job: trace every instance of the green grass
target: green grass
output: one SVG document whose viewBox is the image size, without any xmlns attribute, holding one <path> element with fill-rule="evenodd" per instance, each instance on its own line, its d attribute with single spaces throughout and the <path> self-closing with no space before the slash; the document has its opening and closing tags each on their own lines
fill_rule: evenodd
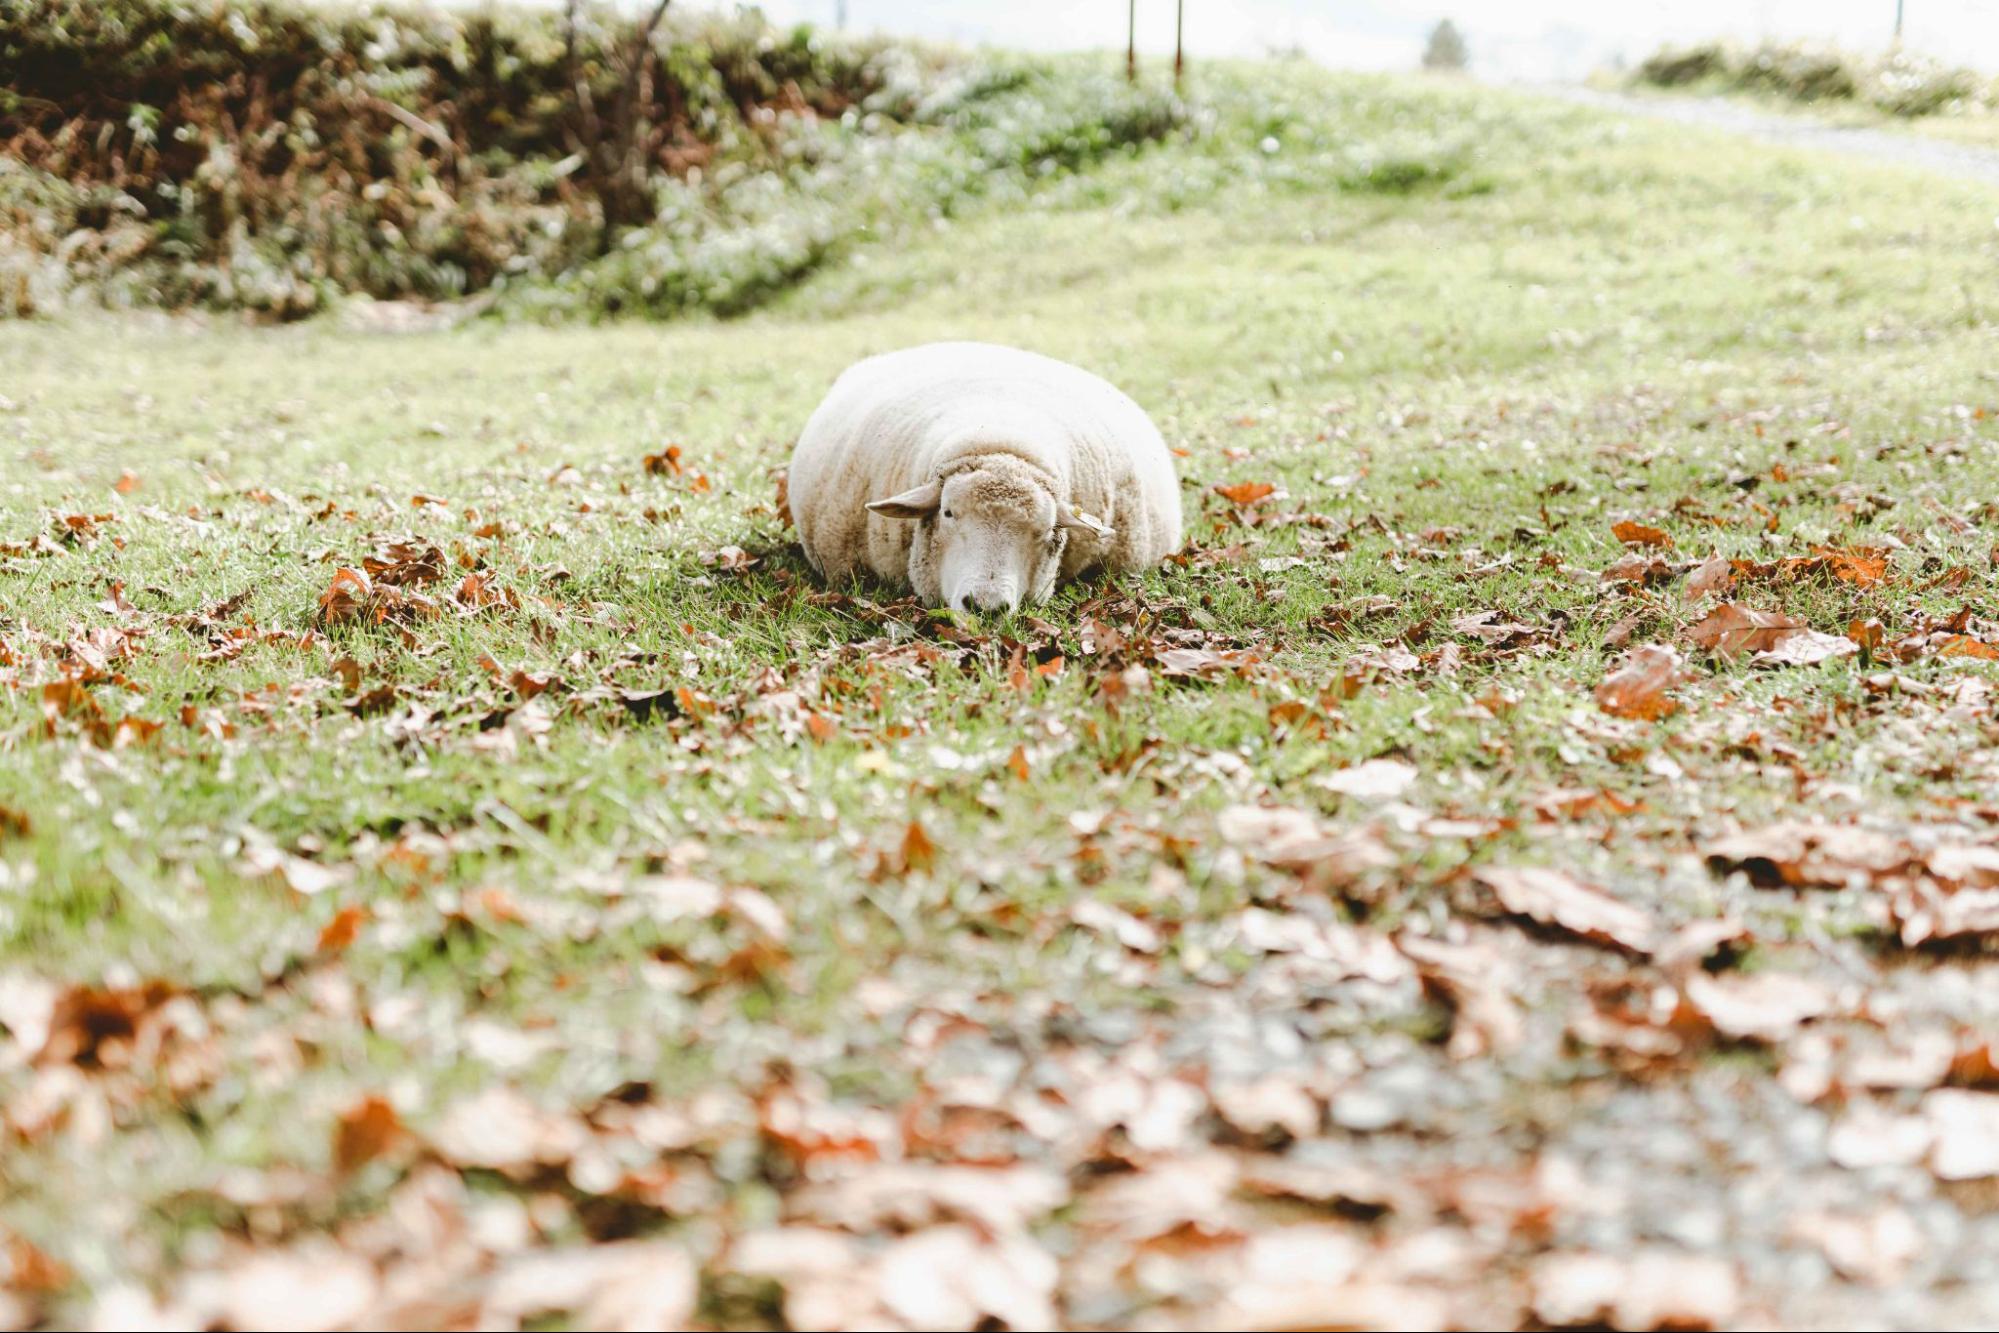
<svg viewBox="0 0 1999 1333">
<path fill-rule="evenodd" d="M 707 1265 L 710 1318 L 746 1322 L 720 1241 L 775 1213 L 795 1168 L 750 1101 L 788 1086 L 816 1105 L 903 1108 L 975 1057 L 1069 1090 L 1143 1051 L 1226 1082 L 1266 1071 L 1320 1090 L 1400 1064 L 1432 1091 L 1398 1127 L 1326 1137 L 1342 1154 L 1408 1174 L 1572 1157 L 1619 1198 L 1621 1235 L 1672 1240 L 1691 1199 L 1718 1220 L 1702 1246 L 1746 1259 L 1749 1289 L 1782 1317 L 1822 1319 L 1826 1282 L 1793 1292 L 1762 1254 L 1794 1244 L 1744 1180 L 1845 1199 L 1837 1168 L 1760 1150 L 1799 1115 L 1760 1062 L 1700 1061 L 1634 1084 L 1560 1037 L 1587 981 L 1638 967 L 1522 935 L 1529 1041 L 1507 1057 L 1454 1064 L 1427 1038 L 1450 1025 L 1435 1005 L 1355 999 L 1239 941 L 1249 899 L 1313 920 L 1341 913 L 1219 837 L 1216 813 L 1242 802 L 1305 807 L 1339 829 L 1375 829 L 1395 856 L 1348 908 L 1374 928 L 1436 928 L 1469 913 L 1465 867 L 1557 864 L 1674 924 L 1733 913 L 1752 927 L 1759 967 L 1822 968 L 1895 992 L 1928 1023 L 1992 1025 L 1989 964 L 1903 955 L 1873 930 L 1863 894 L 1773 895 L 1707 873 L 1703 841 L 1778 816 L 1954 821 L 1991 807 L 1993 718 L 1964 682 L 1995 680 L 1991 663 L 1927 655 L 1895 668 L 1912 689 L 1885 694 L 1854 659 L 1779 671 L 1695 659 L 1678 714 L 1657 725 L 1608 717 L 1591 700 L 1623 620 L 1631 643 L 1672 640 L 1695 618 L 1672 585 L 1647 594 L 1600 584 L 1622 518 L 1665 527 L 1674 559 L 1782 560 L 1823 545 L 1892 547 L 1885 585 L 1804 578 L 1745 584 L 1736 597 L 1831 632 L 1876 616 L 1896 635 L 1969 605 L 1992 634 L 1999 193 L 1472 89 L 1269 67 L 1198 82 L 1208 132 L 853 256 L 747 319 L 553 328 L 489 322 L 423 335 L 128 316 L 0 328 L 0 806 L 27 824 L 0 836 L 0 983 L 167 983 L 190 994 L 164 1051 L 60 1085 L 19 1032 L 0 1034 L 7 1226 L 67 1264 L 46 1316 L 67 1324 L 119 1281 L 173 1294 L 182 1269 L 228 1266 L 240 1246 L 356 1229 L 423 1174 L 408 1147 L 345 1177 L 330 1173 L 335 1115 L 380 1092 L 422 1140 L 463 1093 L 501 1083 L 601 1125 L 613 1093 L 723 1109 L 673 1155 L 698 1204 L 633 1203 L 574 1171 L 465 1172 L 484 1208 L 533 1204 L 536 1244 L 664 1230 Z M 1191 558 L 1115 588 L 1077 587 L 1007 624 L 953 625 L 873 589 L 820 591 L 774 513 L 774 471 L 832 376 L 866 353 L 967 335 L 1032 347 L 1103 372 L 1148 407 L 1183 457 Z M 400 533 L 443 551 L 442 614 L 396 626 L 317 622 L 330 579 Z M 1171 679 L 1148 649 L 1089 653 L 1084 614 L 1263 659 L 1240 677 Z M 644 875 L 760 888 L 787 919 L 777 940 L 746 910 L 687 916 L 645 905 Z M 93 662 L 98 712 L 162 724 L 149 743 L 107 749 L 75 714 L 45 721 L 42 684 Z M 1509 1279 L 1534 1246 L 1506 1240 L 1444 1281 L 1472 1322 L 1521 1317 Z M 1109 1324 L 1199 1301 L 1069 1271 L 1065 1318 Z M 1709 1159 L 1655 1157 L 1650 1135 L 1612 1134 L 1637 1105 L 1674 1134 L 1708 1133 L 1704 1096 L 1727 1094 L 1741 1123 Z M 1327 772 L 1382 755 L 1419 770 L 1400 812 L 1325 790 Z M 1070 923 L 1075 903 L 1110 901 L 1163 929 L 1156 956 Z M 1558 787 L 1609 791 L 1644 808 L 1545 822 L 1534 803 Z M 334 884 L 308 896 L 257 870 L 265 846 L 334 870 Z M 1943 1275 L 1992 1234 L 1968 1203 L 1934 1260 Z M 620 693 L 686 688 L 698 710 L 640 720 Z M 1494 647 L 1451 622 L 1488 609 L 1533 631 Z M 1088 1161 L 1017 1132 L 1013 1151 L 1089 1182 Z M 519 603 L 460 613 L 464 565 Z M 320 931 L 350 905 L 368 914 L 344 953 L 319 949 Z M 1257 513 L 1253 527 L 1211 485 L 1277 484 Z M 1302 1051 L 1280 1056 L 1242 1036 L 1260 1022 L 1297 1029 Z M 1951 1317 L 1946 1280 L 1887 1318 Z M 1102 681 L 1135 661 L 1152 688 L 1113 704 Z M 530 705 L 505 680 L 516 667 L 561 680 Z M 256 627 L 240 655 L 205 661 L 226 627 Z M 1368 672 L 1367 655 L 1401 643 L 1420 665 Z M 1588 1218 L 1563 1211 L 1553 1243 L 1589 1244 Z M 669 443 L 682 449 L 679 477 L 641 467 Z M 757 558 L 741 573 L 702 557 L 729 545 Z M 1064 669 L 1013 680 L 1014 652 Z M 1882 1298 L 1843 1285 L 1842 1319 Z M 1954 1210 L 1922 1177 L 1922 1218 Z M 1048 1222 L 1087 1253 L 1088 1222 Z M 906 864 L 913 821 L 937 849 Z M 64 514 L 112 516 L 65 538 Z M 1175 1147 L 1228 1136 L 1202 1120 Z"/>
</svg>

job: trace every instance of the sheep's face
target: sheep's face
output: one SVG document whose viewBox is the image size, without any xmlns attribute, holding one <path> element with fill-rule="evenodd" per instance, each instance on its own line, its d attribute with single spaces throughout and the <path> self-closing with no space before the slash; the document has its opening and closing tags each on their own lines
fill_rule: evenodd
<svg viewBox="0 0 1999 1333">
<path fill-rule="evenodd" d="M 1071 533 L 1079 528 L 1106 537 L 1110 531 L 1090 516 L 1061 512 L 1048 487 L 1024 466 L 996 460 L 868 505 L 873 512 L 916 522 L 910 546 L 908 570 L 911 587 L 927 604 L 959 610 L 1009 612 L 1026 602 L 1045 598 L 1053 588 Z"/>
</svg>

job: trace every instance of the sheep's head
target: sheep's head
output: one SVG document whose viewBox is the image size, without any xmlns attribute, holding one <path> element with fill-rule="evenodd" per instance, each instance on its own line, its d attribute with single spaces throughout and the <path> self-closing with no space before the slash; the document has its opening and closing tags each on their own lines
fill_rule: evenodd
<svg viewBox="0 0 1999 1333">
<path fill-rule="evenodd" d="M 1113 533 L 1096 518 L 1059 504 L 1044 475 L 1020 460 L 993 454 L 903 493 L 868 503 L 874 513 L 916 523 L 909 554 L 909 579 L 914 590 L 927 604 L 956 610 L 1013 611 L 1025 601 L 1044 599 L 1053 587 L 1072 533 L 1081 532 L 1098 541 Z"/>
</svg>

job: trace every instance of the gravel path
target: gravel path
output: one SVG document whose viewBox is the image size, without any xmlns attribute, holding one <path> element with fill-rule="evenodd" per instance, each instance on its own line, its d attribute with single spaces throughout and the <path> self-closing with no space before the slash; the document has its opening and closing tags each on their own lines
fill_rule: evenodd
<svg viewBox="0 0 1999 1333">
<path fill-rule="evenodd" d="M 1801 116 L 1759 111 L 1724 99 L 1643 97 L 1574 86 L 1557 86 L 1545 90 L 1569 101 L 1652 118 L 1719 129 L 1781 146 L 1821 150 L 1913 167 L 1955 177 L 1999 184 L 1999 150 L 1949 142 L 1896 131 L 1835 125 Z"/>
</svg>

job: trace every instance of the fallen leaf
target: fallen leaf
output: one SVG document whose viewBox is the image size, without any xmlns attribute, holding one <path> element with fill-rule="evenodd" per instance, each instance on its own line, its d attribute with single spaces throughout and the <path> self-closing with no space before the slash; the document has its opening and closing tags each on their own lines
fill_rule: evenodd
<svg viewBox="0 0 1999 1333">
<path fill-rule="evenodd" d="M 899 848 L 899 863 L 904 873 L 929 870 L 936 864 L 937 848 L 920 821 L 912 820 L 907 826 Z"/>
<path fill-rule="evenodd" d="M 1691 572 L 1683 589 L 1683 599 L 1689 603 L 1697 601 L 1710 594 L 1726 591 L 1734 582 L 1733 564 L 1723 556 L 1716 555 L 1709 558 Z"/>
<path fill-rule="evenodd" d="M 1660 932 L 1658 924 L 1649 914 L 1556 870 L 1537 867 L 1489 867 L 1476 872 L 1477 879 L 1491 889 L 1504 911 L 1596 942 L 1609 944 L 1640 956 L 1650 953 Z"/>
<path fill-rule="evenodd" d="M 350 1327 L 364 1315 L 376 1297 L 379 1282 L 373 1266 L 364 1257 L 346 1252 L 325 1238 L 309 1238 L 286 1248 L 256 1251 L 221 1275 L 220 1325 L 234 1329 L 291 1329 L 304 1333 Z"/>
<path fill-rule="evenodd" d="M 404 1132 L 401 1121 L 394 1107 L 385 1097 L 370 1095 L 342 1112 L 336 1120 L 333 1151 L 335 1167 L 340 1173 L 348 1173 L 381 1156 L 401 1138 Z"/>
<path fill-rule="evenodd" d="M 1400 760 L 1382 758 L 1372 760 L 1327 774 L 1315 780 L 1315 785 L 1340 794 L 1368 801 L 1392 800 L 1402 795 L 1417 780 L 1418 772 L 1414 766 Z"/>
<path fill-rule="evenodd" d="M 1937 655 L 1943 657 L 1959 657 L 1986 660 L 1999 660 L 1999 648 L 1966 635 L 1959 634 L 1945 638 L 1937 649 Z"/>
<path fill-rule="evenodd" d="M 1212 490 L 1237 506 L 1249 506 L 1267 498 L 1275 492 L 1276 487 L 1270 483 L 1252 482 L 1244 482 L 1230 485 L 1216 484 Z"/>
<path fill-rule="evenodd" d="M 1690 1007 L 1722 1036 L 1737 1040 L 1780 1041 L 1795 1033 L 1803 1024 L 1832 1012 L 1835 998 L 1827 985 L 1793 973 L 1759 972 L 1746 975 L 1693 973 L 1684 981 L 1683 993 Z"/>
<path fill-rule="evenodd" d="M 1816 1212 L 1792 1219 L 1791 1235 L 1818 1247 L 1841 1276 L 1883 1288 L 1898 1283 L 1926 1246 L 1924 1236 L 1906 1210 L 1891 1204 L 1867 1215 Z"/>
<path fill-rule="evenodd" d="M 1657 720 L 1672 715 L 1680 705 L 1665 693 L 1682 681 L 1681 658 L 1672 648 L 1654 644 L 1635 649 L 1596 687 L 1595 698 L 1600 708 L 1614 716 L 1644 720 Z"/>
<path fill-rule="evenodd" d="M 1930 1157 L 1931 1169 L 1939 1179 L 1951 1182 L 1999 1176 L 1999 1094 L 1955 1089 L 1938 1089 L 1924 1096 L 1921 1111 L 1934 1136 Z"/>
<path fill-rule="evenodd" d="M 1914 855 L 1904 842 L 1887 834 L 1863 828 L 1806 821 L 1786 821 L 1719 839 L 1707 846 L 1705 854 L 1709 868 L 1720 875 L 1739 869 L 1761 887 L 1845 887 L 1866 883 L 1907 866 Z"/>
<path fill-rule="evenodd" d="M 339 568 L 335 573 L 328 587 L 319 597 L 319 619 L 326 624 L 332 624 L 359 616 L 373 594 L 372 585 L 367 575 L 357 569 Z"/>
<path fill-rule="evenodd" d="M 362 926 L 370 918 L 367 908 L 358 904 L 351 904 L 337 911 L 319 933 L 315 950 L 321 954 L 332 955 L 342 953 L 354 943 Z"/>
<path fill-rule="evenodd" d="M 1860 651 L 1859 645 L 1849 638 L 1806 629 L 1788 635 L 1773 648 L 1756 654 L 1752 662 L 1758 666 L 1805 666 L 1818 665 L 1829 660 L 1855 655 Z"/>
<path fill-rule="evenodd" d="M 1053 1299 L 1059 1269 L 1053 1256 L 1025 1236 L 986 1236 L 963 1225 L 931 1228 L 892 1243 L 879 1260 L 879 1291 L 882 1305 L 911 1328 L 972 1331 L 995 1321 L 1011 1329 L 1050 1329 L 1057 1323 Z"/>
<path fill-rule="evenodd" d="M 1723 1260 L 1677 1251 L 1642 1248 L 1625 1255 L 1567 1252 L 1549 1254 L 1536 1262 L 1531 1275 L 1532 1311 L 1540 1321 L 1557 1328 L 1592 1326 L 1621 1330 L 1716 1329 L 1733 1325 L 1741 1298 L 1736 1270 Z"/>
<path fill-rule="evenodd" d="M 574 1120 L 543 1111 L 517 1091 L 497 1085 L 453 1104 L 428 1136 L 433 1147 L 445 1161 L 457 1166 L 499 1170 L 520 1169 L 566 1161 L 582 1143 L 585 1130 Z"/>
<path fill-rule="evenodd" d="M 1661 529 L 1626 520 L 1613 523 L 1612 533 L 1620 541 L 1628 545 L 1670 548 L 1674 545 L 1671 535 Z"/>
<path fill-rule="evenodd" d="M 483 1327 L 517 1327 L 563 1312 L 574 1312 L 574 1327 L 618 1333 L 690 1328 L 699 1296 L 698 1272 L 684 1248 L 668 1241 L 626 1240 L 602 1244 L 526 1253 L 509 1260 L 492 1281 L 485 1294 Z"/>
<path fill-rule="evenodd" d="M 1804 623 L 1779 613 L 1757 611 L 1735 603 L 1724 603 L 1713 610 L 1701 621 L 1687 630 L 1686 635 L 1691 641 L 1727 659 L 1747 653 L 1764 653 L 1776 648 L 1788 638 L 1805 629 Z"/>
</svg>

